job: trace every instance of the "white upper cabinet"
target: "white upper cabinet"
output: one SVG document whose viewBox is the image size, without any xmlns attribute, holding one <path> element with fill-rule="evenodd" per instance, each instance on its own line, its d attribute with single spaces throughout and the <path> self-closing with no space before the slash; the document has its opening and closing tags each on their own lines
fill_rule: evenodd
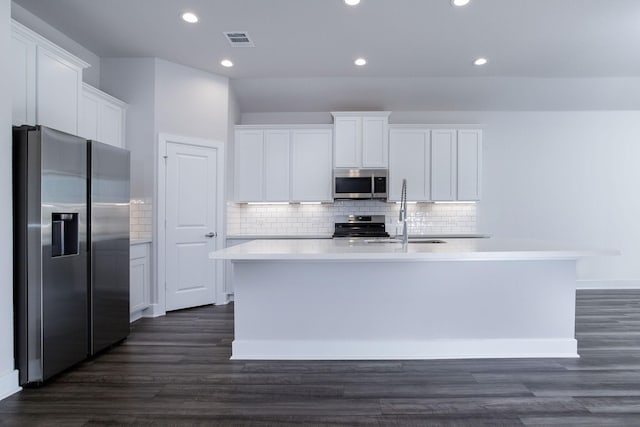
<svg viewBox="0 0 640 427">
<path fill-rule="evenodd" d="M 456 200 L 456 130 L 435 129 L 431 131 L 431 199 L 439 201 L 451 201 Z"/>
<path fill-rule="evenodd" d="M 39 124 L 73 134 L 78 134 L 82 84 L 82 71 L 88 64 L 15 21 L 12 21 L 12 50 L 11 48 L 13 99 L 13 125 L 27 124 L 32 125 Z"/>
<path fill-rule="evenodd" d="M 388 118 L 391 112 L 332 112 L 334 119 L 334 167 L 339 168 L 388 168 Z"/>
<path fill-rule="evenodd" d="M 271 202 L 285 202 L 290 200 L 290 131 L 286 130 L 266 130 L 264 136 L 264 200 Z"/>
<path fill-rule="evenodd" d="M 36 44 L 29 36 L 26 29 L 20 25 L 14 22 L 12 26 L 11 55 L 11 61 L 12 73 L 11 77 L 12 95 L 12 124 L 17 126 L 25 124 L 30 125 L 36 125 L 35 109 L 36 103 L 36 80 L 35 76 L 36 70 Z"/>
<path fill-rule="evenodd" d="M 305 130 L 293 130 L 292 135 L 292 190 L 291 199 L 295 202 L 332 202 L 332 134 L 330 129 L 307 129 Z"/>
<path fill-rule="evenodd" d="M 407 179 L 407 200 L 412 201 L 430 201 L 430 131 L 425 129 L 392 129 L 390 133 L 389 152 L 389 187 L 388 200 L 393 201 L 399 201 L 401 196 L 402 180 Z"/>
<path fill-rule="evenodd" d="M 240 202 L 285 202 L 290 200 L 290 130 L 267 130 L 253 129 L 251 130 L 235 130 L 235 201 Z"/>
<path fill-rule="evenodd" d="M 264 179 L 264 130 L 236 130 L 235 135 L 234 156 L 235 160 L 234 175 L 235 202 L 257 202 L 264 201 L 263 181 Z"/>
<path fill-rule="evenodd" d="M 457 158 L 457 199 L 471 201 L 480 200 L 481 196 L 482 156 L 482 130 L 458 130 Z"/>
<path fill-rule="evenodd" d="M 251 126 L 237 126 L 235 131 L 234 178 L 235 202 L 269 202 L 332 201 L 331 183 L 332 171 L 332 140 L 330 128 L 315 128 L 307 126 L 290 127 L 282 126 L 261 127 Z"/>
<path fill-rule="evenodd" d="M 98 141 L 115 146 L 124 148 L 125 144 L 124 140 L 125 130 L 126 104 L 119 100 L 87 84 L 83 83 L 80 116 L 80 122 L 79 135 L 84 138 Z"/>
<path fill-rule="evenodd" d="M 475 201 L 480 199 L 481 191 L 482 159 L 482 131 L 477 129 L 430 129 L 412 125 L 405 126 L 399 125 L 390 129 L 389 154 L 389 201 L 399 201 L 402 178 L 407 180 L 407 193 L 409 201 Z"/>
<path fill-rule="evenodd" d="M 362 162 L 362 117 L 339 117 L 334 114 L 334 143 L 335 167 L 359 167 Z"/>
</svg>

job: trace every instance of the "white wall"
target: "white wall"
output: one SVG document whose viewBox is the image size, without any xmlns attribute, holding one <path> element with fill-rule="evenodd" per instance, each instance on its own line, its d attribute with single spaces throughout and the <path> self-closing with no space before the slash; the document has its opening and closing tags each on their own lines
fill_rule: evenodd
<svg viewBox="0 0 640 427">
<path fill-rule="evenodd" d="M 10 80 L 3 77 L 0 81 L 0 236 L 4 236 L 0 241 L 0 400 L 18 390 L 18 383 L 17 372 L 14 368 L 13 323 L 13 273 L 12 264 L 13 260 L 12 233 L 12 169 L 11 114 L 12 110 Z M 0 52 L 8 52 L 10 48 L 10 22 L 11 4 L 9 0 L 0 0 Z M 10 75 L 9 61 L 0 61 L 0 76 L 6 76 Z"/>
<path fill-rule="evenodd" d="M 434 123 L 484 123 L 485 128 L 483 197 L 478 209 L 478 227 L 480 231 L 501 236 L 527 237 L 566 242 L 573 245 L 600 248 L 613 248 L 622 251 L 622 256 L 589 258 L 578 263 L 578 279 L 600 281 L 612 286 L 640 285 L 640 228 L 638 222 L 640 215 L 640 198 L 637 193 L 640 174 L 637 162 L 640 157 L 640 111 L 581 111 L 577 112 L 443 112 L 435 113 L 397 112 L 391 115 L 393 123 L 429 122 Z"/>
<path fill-rule="evenodd" d="M 81 59 L 90 64 L 90 67 L 84 70 L 83 75 L 83 81 L 95 87 L 100 88 L 100 57 L 87 49 L 58 30 L 16 3 L 12 3 L 12 8 L 11 12 L 12 18 Z"/>
<path fill-rule="evenodd" d="M 209 139 L 225 142 L 227 138 L 229 89 L 228 79 L 223 77 L 160 59 L 156 59 L 155 97 L 155 108 L 156 128 L 158 132 Z"/>
<path fill-rule="evenodd" d="M 155 68 L 156 60 L 152 58 L 102 58 L 101 86 L 104 91 L 127 103 L 125 140 L 127 149 L 131 150 L 131 199 L 148 200 L 153 199 L 154 189 L 154 167 L 155 163 L 154 148 L 156 138 L 155 133 Z"/>
<path fill-rule="evenodd" d="M 640 199 L 639 195 L 640 171 L 640 111 L 519 111 L 396 112 L 390 116 L 390 123 L 464 123 L 484 125 L 484 156 L 483 197 L 478 206 L 477 231 L 498 236 L 507 236 L 561 241 L 571 245 L 621 250 L 621 256 L 589 258 L 578 263 L 578 278 L 584 281 L 579 286 L 640 287 Z M 316 120 L 312 123 L 326 123 L 324 113 L 255 113 L 242 115 L 242 124 L 299 123 L 301 119 Z"/>
</svg>

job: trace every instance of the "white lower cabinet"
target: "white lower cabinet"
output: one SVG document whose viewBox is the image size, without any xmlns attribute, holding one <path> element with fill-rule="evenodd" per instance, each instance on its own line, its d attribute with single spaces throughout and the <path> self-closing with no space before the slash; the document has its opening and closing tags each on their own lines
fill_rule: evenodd
<svg viewBox="0 0 640 427">
<path fill-rule="evenodd" d="M 150 274 L 150 243 L 138 243 L 131 245 L 130 252 L 130 315 L 131 321 L 136 320 L 142 316 L 142 311 L 150 306 L 150 289 L 151 285 Z"/>
</svg>

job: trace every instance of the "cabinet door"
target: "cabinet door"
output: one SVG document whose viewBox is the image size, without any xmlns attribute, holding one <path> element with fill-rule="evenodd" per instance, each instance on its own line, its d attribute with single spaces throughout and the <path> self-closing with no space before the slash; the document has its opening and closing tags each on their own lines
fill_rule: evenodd
<svg viewBox="0 0 640 427">
<path fill-rule="evenodd" d="M 36 105 L 35 95 L 36 91 L 35 84 L 35 43 L 24 38 L 17 34 L 13 33 L 11 43 L 11 67 L 12 73 L 11 77 L 12 97 L 12 124 L 17 126 L 25 124 L 30 125 L 36 125 L 35 111 Z"/>
<path fill-rule="evenodd" d="M 297 130 L 292 132 L 292 201 L 332 201 L 332 190 L 331 186 L 332 178 L 332 139 L 330 130 Z"/>
<path fill-rule="evenodd" d="M 479 200 L 481 196 L 482 155 L 482 130 L 459 130 L 458 133 L 457 164 L 458 172 L 457 176 L 458 200 Z"/>
<path fill-rule="evenodd" d="M 335 167 L 361 167 L 362 161 L 362 117 L 336 117 L 334 121 L 335 139 Z"/>
<path fill-rule="evenodd" d="M 235 161 L 234 182 L 236 198 L 236 202 L 251 202 L 262 201 L 264 192 L 263 189 L 263 131 L 260 130 L 256 131 L 237 131 L 235 134 Z"/>
<path fill-rule="evenodd" d="M 290 132 L 287 130 L 267 130 L 264 134 L 264 182 L 265 186 L 264 197 L 264 201 L 273 202 L 282 202 L 289 201 L 290 193 Z"/>
<path fill-rule="evenodd" d="M 150 303 L 150 269 L 147 243 L 140 245 L 135 245 L 131 246 L 130 275 L 130 314 L 147 308 Z"/>
<path fill-rule="evenodd" d="M 362 142 L 363 146 L 362 153 L 362 166 L 366 168 L 388 168 L 388 128 L 387 124 L 388 120 L 386 117 L 363 117 L 362 128 Z"/>
<path fill-rule="evenodd" d="M 82 69 L 59 57 L 42 46 L 37 46 L 36 74 L 37 94 L 36 101 L 37 123 L 74 135 L 78 133 L 78 126 L 81 80 L 82 76 Z"/>
<path fill-rule="evenodd" d="M 99 140 L 102 142 L 99 138 L 98 132 L 99 122 L 100 100 L 88 93 L 83 93 L 81 106 L 81 110 L 79 127 L 79 131 L 78 135 L 84 138 L 94 140 Z"/>
<path fill-rule="evenodd" d="M 123 130 L 124 125 L 123 120 L 123 109 L 108 102 L 103 101 L 100 105 L 100 112 L 99 116 L 100 120 L 98 140 L 107 144 L 119 147 L 123 147 Z"/>
<path fill-rule="evenodd" d="M 429 174 L 430 154 L 429 150 L 430 140 L 430 134 L 428 130 L 391 130 L 389 145 L 389 201 L 399 201 L 401 196 L 402 180 L 407 179 L 407 197 L 409 201 L 429 201 Z"/>
<path fill-rule="evenodd" d="M 431 199 L 435 201 L 448 201 L 456 199 L 456 130 L 438 130 L 431 130 Z"/>
</svg>

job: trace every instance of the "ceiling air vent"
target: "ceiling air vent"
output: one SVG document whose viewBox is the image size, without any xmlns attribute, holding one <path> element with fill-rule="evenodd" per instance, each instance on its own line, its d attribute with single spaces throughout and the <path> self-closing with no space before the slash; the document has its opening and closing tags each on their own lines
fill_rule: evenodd
<svg viewBox="0 0 640 427">
<path fill-rule="evenodd" d="M 253 42 L 250 38 L 248 32 L 244 31 L 229 31 L 224 33 L 230 44 L 234 47 L 255 47 Z"/>
</svg>

